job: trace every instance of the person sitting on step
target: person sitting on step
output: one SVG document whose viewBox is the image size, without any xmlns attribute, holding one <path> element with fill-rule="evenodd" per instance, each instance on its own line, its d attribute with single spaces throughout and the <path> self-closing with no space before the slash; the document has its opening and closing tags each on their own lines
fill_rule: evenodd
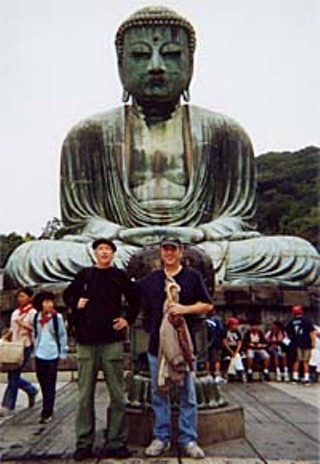
<svg viewBox="0 0 320 464">
<path fill-rule="evenodd" d="M 263 379 L 269 382 L 270 378 L 269 373 L 270 356 L 266 349 L 267 345 L 264 334 L 256 322 L 251 322 L 250 327 L 245 333 L 243 339 L 243 343 L 245 347 L 246 351 L 247 361 L 247 378 L 250 383 L 253 379 L 253 361 L 255 357 L 261 359 L 263 363 Z"/>
<path fill-rule="evenodd" d="M 276 372 L 276 381 L 282 381 L 281 365 L 283 369 L 283 380 L 287 382 L 290 380 L 287 362 L 287 352 L 289 339 L 287 333 L 285 332 L 283 324 L 277 320 L 273 322 L 272 328 L 265 334 L 266 341 L 268 342 L 268 351 L 273 359 L 274 365 Z"/>
<path fill-rule="evenodd" d="M 230 376 L 232 371 L 234 375 L 239 375 L 243 382 L 247 380 L 244 367 L 242 360 L 241 354 L 240 354 L 242 346 L 242 338 L 241 334 L 239 330 L 239 320 L 234 317 L 229 317 L 226 324 L 227 328 L 225 336 L 223 343 L 224 348 L 223 351 L 223 359 L 229 359 L 228 374 Z"/>
</svg>

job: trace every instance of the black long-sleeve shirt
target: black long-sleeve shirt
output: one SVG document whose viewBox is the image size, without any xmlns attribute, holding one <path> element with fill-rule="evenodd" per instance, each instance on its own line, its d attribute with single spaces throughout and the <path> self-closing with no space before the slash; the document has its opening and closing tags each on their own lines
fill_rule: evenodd
<svg viewBox="0 0 320 464">
<path fill-rule="evenodd" d="M 139 291 L 137 285 L 129 279 L 126 273 L 122 270 L 114 267 L 104 268 L 93 267 L 82 269 L 77 275 L 74 280 L 64 292 L 64 300 L 68 306 L 72 308 L 76 339 L 80 344 L 93 345 L 112 343 L 123 339 L 123 330 L 119 331 L 113 329 L 114 321 L 115 318 L 124 317 L 131 325 L 135 320 L 139 310 Z M 90 299 L 84 309 L 77 309 L 78 302 L 81 297 Z M 127 303 L 124 305 L 124 298 Z"/>
</svg>

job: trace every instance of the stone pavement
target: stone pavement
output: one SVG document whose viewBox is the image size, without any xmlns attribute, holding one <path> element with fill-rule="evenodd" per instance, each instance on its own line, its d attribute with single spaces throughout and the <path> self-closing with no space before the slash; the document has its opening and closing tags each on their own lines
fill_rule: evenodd
<svg viewBox="0 0 320 464">
<path fill-rule="evenodd" d="M 251 384 L 230 383 L 222 387 L 231 402 L 242 405 L 245 412 L 245 424 L 246 432 L 244 438 L 216 444 L 205 448 L 207 458 L 201 461 L 206 464 L 315 464 L 320 462 L 319 418 L 320 414 L 320 383 L 307 387 L 300 385 L 255 382 Z M 41 403 L 40 398 L 32 410 L 26 408 L 26 398 L 20 393 L 16 413 L 12 416 L 0 421 L 0 462 L 19 464 L 23 462 L 35 463 L 70 464 L 75 442 L 74 429 L 74 419 L 77 400 L 77 383 L 70 381 L 70 374 L 64 373 L 59 379 L 59 387 L 57 395 L 55 417 L 52 423 L 45 425 L 38 424 Z M 105 407 L 107 400 L 107 391 L 103 382 L 97 381 L 96 402 L 97 447 L 103 443 L 103 430 L 105 426 Z M 143 449 L 135 449 L 134 457 L 125 461 L 131 464 L 151 463 L 156 464 L 191 464 L 196 461 L 180 457 L 174 449 L 165 457 L 149 459 L 143 458 Z M 115 461 L 108 459 L 104 460 L 92 459 L 85 462 L 93 464 L 110 464 Z M 0 382 L 0 395 L 6 385 Z"/>
</svg>

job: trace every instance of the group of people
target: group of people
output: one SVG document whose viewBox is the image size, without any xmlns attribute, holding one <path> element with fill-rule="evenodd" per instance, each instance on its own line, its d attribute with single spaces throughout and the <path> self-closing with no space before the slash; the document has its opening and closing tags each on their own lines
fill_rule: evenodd
<svg viewBox="0 0 320 464">
<path fill-rule="evenodd" d="M 59 359 L 64 360 L 67 356 L 67 335 L 62 315 L 57 312 L 54 307 L 54 294 L 47 291 L 40 292 L 33 297 L 33 290 L 29 287 L 22 287 L 17 292 L 18 308 L 13 311 L 10 323 L 10 328 L 6 330 L 2 338 L 7 341 L 20 342 L 24 348 L 24 355 L 22 365 L 8 371 L 8 382 L 1 402 L 0 417 L 8 416 L 15 410 L 19 389 L 26 393 L 28 397 L 28 406 L 33 408 L 38 392 L 36 386 L 22 376 L 22 371 L 34 351 L 36 376 L 42 392 L 42 405 L 40 423 L 45 424 L 52 420 L 55 398 L 58 365 Z"/>
<path fill-rule="evenodd" d="M 197 316 L 207 314 L 212 308 L 212 299 L 200 274 L 196 270 L 182 267 L 181 262 L 183 251 L 182 243 L 177 237 L 167 237 L 160 242 L 160 255 L 163 267 L 136 281 L 130 280 L 125 271 L 112 265 L 117 248 L 114 242 L 104 238 L 96 239 L 92 245 L 97 263 L 80 271 L 64 293 L 64 300 L 72 310 L 77 346 L 79 400 L 75 426 L 76 432 L 76 449 L 73 459 L 80 461 L 92 457 L 95 437 L 94 391 L 98 371 L 102 369 L 110 396 L 107 425 L 106 442 L 98 452 L 99 458 L 128 458 L 133 453 L 127 448 L 128 426 L 125 407 L 123 352 L 123 341 L 127 327 L 135 321 L 141 305 L 149 319 L 150 335 L 148 351 L 148 359 L 151 377 L 151 389 L 154 418 L 153 440 L 145 451 L 146 456 L 157 457 L 170 449 L 172 434 L 169 388 L 171 384 L 176 384 L 180 395 L 179 444 L 184 455 L 194 458 L 204 458 L 204 451 L 198 446 L 197 421 L 197 404 L 193 371 L 195 367 L 195 355 L 194 342 L 195 320 Z M 122 304 L 124 296 L 126 304 Z"/>
<path fill-rule="evenodd" d="M 171 448 L 172 433 L 170 395 L 170 386 L 175 385 L 179 394 L 178 445 L 183 455 L 196 459 L 205 458 L 205 453 L 198 444 L 197 419 L 197 402 L 195 386 L 196 353 L 195 332 L 200 317 L 205 317 L 209 324 L 216 326 L 218 321 L 209 292 L 200 273 L 192 268 L 183 267 L 181 263 L 183 252 L 182 242 L 177 237 L 165 237 L 160 243 L 161 269 L 154 270 L 139 280 L 133 281 L 124 270 L 112 265 L 117 249 L 116 244 L 109 239 L 101 237 L 92 242 L 95 264 L 80 271 L 63 293 L 64 302 L 72 309 L 72 322 L 77 343 L 78 385 L 78 402 L 75 425 L 76 439 L 76 449 L 73 456 L 76 461 L 82 461 L 95 455 L 101 458 L 128 458 L 133 453 L 127 448 L 128 430 L 125 395 L 123 352 L 128 327 L 136 320 L 140 308 L 144 309 L 145 317 L 149 319 L 149 334 L 148 359 L 151 382 L 151 396 L 154 415 L 153 439 L 144 452 L 147 457 L 158 457 Z M 2 401 L 2 412 L 14 410 L 19 387 L 28 394 L 29 406 L 33 406 L 38 392 L 36 387 L 22 378 L 21 372 L 34 349 L 36 372 L 43 396 L 43 404 L 40 422 L 46 423 L 52 420 L 53 414 L 58 362 L 67 356 L 67 336 L 62 316 L 54 310 L 54 294 L 44 291 L 34 296 L 29 288 L 23 288 L 18 291 L 19 308 L 12 313 L 10 334 L 13 340 L 25 339 L 25 357 L 22 367 L 8 373 L 8 385 Z M 257 354 L 264 360 L 264 378 L 268 378 L 270 355 L 279 356 L 285 352 L 284 346 L 288 337 L 292 343 L 302 340 L 304 344 L 297 344 L 297 361 L 293 366 L 292 379 L 298 380 L 300 361 L 307 362 L 313 342 L 314 328 L 310 321 L 303 317 L 302 308 L 294 307 L 294 317 L 284 331 L 277 321 L 266 335 L 255 324 L 242 336 L 239 330 L 239 322 L 235 317 L 229 318 L 219 346 L 211 346 L 210 357 L 215 373 L 219 378 L 222 350 L 234 363 L 234 369 L 245 375 L 241 355 L 245 347 L 248 381 L 252 375 L 252 361 Z M 97 375 L 101 369 L 110 395 L 105 444 L 95 452 L 95 413 L 94 400 Z M 284 363 L 284 375 L 287 380 L 288 370 Z M 308 382 L 308 373 L 304 372 L 303 381 Z M 281 369 L 276 364 L 277 376 Z"/>
<path fill-rule="evenodd" d="M 292 306 L 292 317 L 286 325 L 276 319 L 270 328 L 264 332 L 256 322 L 252 322 L 247 330 L 239 331 L 240 321 L 235 317 L 227 318 L 225 325 L 219 316 L 213 315 L 207 319 L 209 342 L 209 355 L 210 369 L 215 377 L 216 383 L 225 383 L 228 377 L 232 378 L 236 376 L 241 378 L 243 382 L 253 382 L 253 375 L 254 359 L 259 360 L 262 377 L 265 381 L 270 381 L 270 367 L 274 368 L 276 381 L 291 381 L 295 383 L 300 382 L 305 385 L 310 385 L 310 373 L 311 357 L 316 347 L 317 341 L 317 335 L 316 328 L 310 319 L 305 316 L 302 306 Z M 226 375 L 222 376 L 222 369 Z"/>
<path fill-rule="evenodd" d="M 153 439 L 145 451 L 147 457 L 158 457 L 171 448 L 172 433 L 170 395 L 170 387 L 174 384 L 179 392 L 180 402 L 179 430 L 178 445 L 184 455 L 196 459 L 206 456 L 198 443 L 197 420 L 197 403 L 194 376 L 196 364 L 195 334 L 197 318 L 209 313 L 213 309 L 212 300 L 199 271 L 181 266 L 183 251 L 182 241 L 175 237 L 167 237 L 160 242 L 160 256 L 163 267 L 136 281 L 131 280 L 125 271 L 112 265 L 117 249 L 115 242 L 105 238 L 98 238 L 92 243 L 95 265 L 83 268 L 65 290 L 63 296 L 66 305 L 72 309 L 72 321 L 77 344 L 78 384 L 78 404 L 75 424 L 76 440 L 75 461 L 82 461 L 95 455 L 101 458 L 129 458 L 133 452 L 127 448 L 128 429 L 125 394 L 123 352 L 127 329 L 135 320 L 141 306 L 149 320 L 150 336 L 148 351 L 154 419 Z M 13 339 L 17 339 L 17 332 L 23 333 L 26 339 L 25 360 L 21 368 L 9 373 L 9 380 L 1 411 L 13 410 L 19 387 L 29 394 L 29 406 L 33 406 L 38 389 L 21 377 L 21 372 L 34 348 L 37 375 L 43 394 L 43 408 L 40 421 L 46 423 L 52 420 L 53 414 L 55 384 L 58 360 L 67 356 L 66 335 L 62 318 L 53 308 L 53 295 L 42 291 L 32 299 L 32 292 L 25 288 L 18 291 L 18 302 L 23 294 L 27 297 L 12 314 L 11 329 Z M 94 398 L 97 375 L 102 370 L 110 398 L 107 421 L 106 444 L 94 451 L 95 433 L 95 417 Z M 59 324 L 55 329 L 55 318 Z M 9 403 L 8 397 L 15 399 Z"/>
</svg>

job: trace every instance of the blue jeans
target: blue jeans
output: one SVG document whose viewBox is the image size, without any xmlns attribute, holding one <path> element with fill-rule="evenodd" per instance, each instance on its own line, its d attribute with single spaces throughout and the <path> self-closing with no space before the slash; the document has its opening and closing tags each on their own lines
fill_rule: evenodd
<svg viewBox="0 0 320 464">
<path fill-rule="evenodd" d="M 8 382 L 2 401 L 2 406 L 7 408 L 11 410 L 15 409 L 16 402 L 18 394 L 18 390 L 21 389 L 31 396 L 37 394 L 37 389 L 33 384 L 26 380 L 21 377 L 21 373 L 29 358 L 32 352 L 33 347 L 26 347 L 24 351 L 24 360 L 22 366 L 17 369 L 8 372 Z"/>
<path fill-rule="evenodd" d="M 178 387 L 179 399 L 179 432 L 178 443 L 183 446 L 192 441 L 197 441 L 198 436 L 197 431 L 197 404 L 194 379 L 189 372 L 185 376 L 184 386 Z M 153 435 L 157 438 L 164 442 L 171 441 L 172 433 L 170 396 L 169 393 L 160 393 L 157 386 L 157 376 L 158 360 L 156 356 L 148 353 L 148 357 L 151 379 L 151 388 L 152 404 L 155 417 L 155 421 Z"/>
</svg>

